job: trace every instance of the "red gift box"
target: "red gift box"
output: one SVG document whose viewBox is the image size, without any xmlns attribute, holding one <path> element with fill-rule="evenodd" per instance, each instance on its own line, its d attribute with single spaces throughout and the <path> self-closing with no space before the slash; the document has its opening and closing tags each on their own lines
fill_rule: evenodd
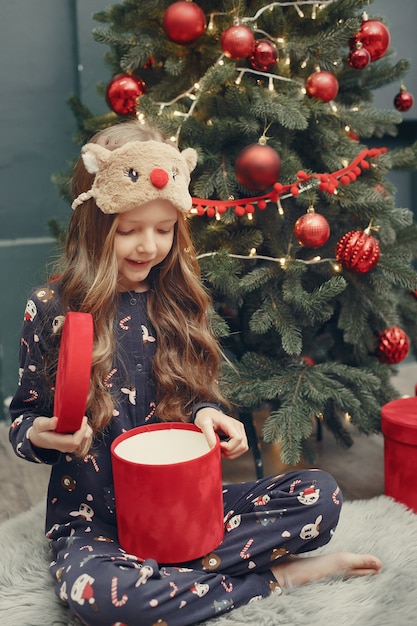
<svg viewBox="0 0 417 626">
<path fill-rule="evenodd" d="M 115 498 L 119 540 L 123 549 L 141 559 L 152 558 L 161 563 L 181 563 L 201 557 L 215 549 L 223 541 L 224 534 L 221 460 L 219 438 L 214 448 L 210 449 L 203 433 L 193 424 L 172 422 L 153 424 L 132 429 L 116 438 L 111 447 Z"/>
<path fill-rule="evenodd" d="M 406 505 L 415 512 L 417 512 L 417 397 L 402 398 L 392 401 L 383 406 L 381 412 L 382 421 L 381 425 L 384 436 L 384 475 L 385 494 Z"/>
</svg>

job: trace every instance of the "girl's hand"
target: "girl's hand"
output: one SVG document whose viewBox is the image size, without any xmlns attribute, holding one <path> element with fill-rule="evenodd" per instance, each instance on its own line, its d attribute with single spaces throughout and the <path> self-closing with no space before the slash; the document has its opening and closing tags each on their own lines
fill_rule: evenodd
<svg viewBox="0 0 417 626">
<path fill-rule="evenodd" d="M 248 450 L 248 445 L 244 425 L 239 421 L 223 413 L 216 409 L 208 407 L 204 407 L 198 411 L 194 422 L 201 430 L 204 434 L 211 449 L 216 445 L 215 432 L 221 437 L 222 435 L 228 438 L 220 442 L 221 453 L 224 458 L 231 459 L 237 458 Z"/>
<path fill-rule="evenodd" d="M 57 433 L 55 430 L 59 419 L 55 416 L 50 418 L 40 416 L 35 419 L 32 426 L 28 432 L 28 437 L 33 446 L 40 448 L 56 450 L 65 453 L 74 453 L 80 446 L 84 446 L 85 442 L 91 442 L 92 436 L 92 430 L 88 423 L 87 417 L 84 415 L 80 429 L 73 433 L 69 434 Z"/>
</svg>

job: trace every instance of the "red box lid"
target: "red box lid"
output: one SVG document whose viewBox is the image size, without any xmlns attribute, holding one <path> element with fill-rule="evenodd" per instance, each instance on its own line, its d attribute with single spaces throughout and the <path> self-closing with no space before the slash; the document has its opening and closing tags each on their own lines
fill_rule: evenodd
<svg viewBox="0 0 417 626">
<path fill-rule="evenodd" d="M 58 358 L 58 364 L 55 388 L 54 413 L 58 418 L 56 432 L 63 433 L 72 433 L 80 428 L 86 407 L 90 383 L 94 335 L 93 319 L 91 314 L 79 312 L 68 312 L 65 317 Z"/>
<path fill-rule="evenodd" d="M 407 444 L 417 446 L 417 396 L 413 396 L 408 398 L 401 398 L 390 402 L 384 405 L 381 410 L 381 425 L 384 436 Z"/>
</svg>

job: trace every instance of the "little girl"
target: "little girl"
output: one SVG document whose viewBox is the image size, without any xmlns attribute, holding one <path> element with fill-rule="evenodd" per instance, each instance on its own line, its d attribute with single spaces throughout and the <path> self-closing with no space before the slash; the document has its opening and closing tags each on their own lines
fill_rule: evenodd
<svg viewBox="0 0 417 626">
<path fill-rule="evenodd" d="M 84 148 L 73 175 L 74 212 L 69 227 L 66 245 L 57 273 L 59 279 L 33 290 L 25 314 L 21 343 L 19 385 L 10 407 L 12 419 L 10 439 L 18 456 L 33 462 L 50 464 L 52 469 L 47 498 L 46 533 L 53 551 L 51 571 L 59 598 L 83 624 L 102 626 L 119 624 L 180 626 L 194 624 L 273 593 L 280 593 L 286 585 L 297 585 L 339 573 L 349 576 L 371 575 L 380 571 L 381 563 L 375 556 L 340 553 L 303 558 L 294 557 L 328 543 L 340 515 L 341 493 L 331 476 L 319 470 L 292 472 L 242 484 L 224 486 L 225 537 L 211 557 L 171 566 L 125 553 L 118 542 L 110 453 L 111 442 L 123 432 L 140 425 L 169 420 L 195 422 L 213 447 L 217 433 L 222 434 L 221 449 L 223 457 L 234 460 L 248 449 L 243 425 L 220 408 L 228 406 L 216 383 L 221 353 L 208 323 L 209 298 L 200 281 L 198 267 L 185 216 L 191 207 L 189 176 L 196 163 L 196 152 L 189 147 L 181 153 L 156 131 L 131 120 L 98 132 Z M 93 365 L 86 414 L 79 429 L 70 435 L 56 432 L 58 417 L 53 415 L 53 394 L 62 324 L 68 311 L 90 312 L 94 321 Z"/>
</svg>

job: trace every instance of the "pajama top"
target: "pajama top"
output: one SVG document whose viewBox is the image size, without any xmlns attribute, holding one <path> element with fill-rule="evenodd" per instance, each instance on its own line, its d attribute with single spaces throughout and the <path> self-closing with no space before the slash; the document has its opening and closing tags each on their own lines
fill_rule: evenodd
<svg viewBox="0 0 417 626">
<path fill-rule="evenodd" d="M 57 595 L 84 624 L 137 626 L 182 626 L 195 623 L 281 590 L 269 568 L 277 559 L 288 554 L 312 550 L 328 541 L 339 517 L 341 500 L 339 488 L 324 471 L 292 473 L 224 488 L 225 539 L 214 552 L 190 563 L 167 566 L 148 559 L 142 562 L 122 549 L 118 541 L 110 450 L 111 443 L 120 434 L 135 427 L 159 421 L 155 413 L 155 392 L 152 374 L 152 359 L 156 346 L 157 336 L 149 321 L 146 308 L 147 293 L 120 293 L 120 301 L 114 327 L 117 349 L 112 367 L 105 378 L 105 383 L 115 401 L 114 415 L 105 432 L 97 437 L 91 450 L 84 458 L 32 446 L 27 434 L 36 416 L 53 416 L 53 394 L 43 375 L 44 356 L 57 340 L 57 331 L 65 321 L 60 308 L 59 281 L 35 289 L 31 294 L 25 310 L 20 350 L 19 385 L 10 407 L 12 419 L 10 439 L 17 455 L 30 461 L 51 464 L 51 476 L 47 494 L 46 533 L 54 552 L 51 572 L 55 579 Z"/>
<path fill-rule="evenodd" d="M 110 444 L 119 434 L 134 427 L 157 421 L 155 414 L 155 394 L 152 382 L 152 357 L 155 351 L 155 334 L 149 323 L 146 312 L 146 293 L 121 293 L 119 311 L 115 321 L 115 334 L 118 350 L 112 367 L 105 378 L 105 384 L 115 400 L 114 416 L 103 436 L 98 437 L 90 453 L 80 462 L 73 455 L 33 448 L 26 436 L 34 418 L 40 415 L 53 416 L 53 396 L 42 375 L 43 358 L 64 320 L 60 307 L 59 283 L 51 283 L 31 293 L 25 312 L 20 353 L 20 383 L 10 408 L 13 421 L 11 435 L 17 454 L 30 460 L 50 463 L 52 467 L 51 481 L 49 487 L 46 526 L 47 531 L 60 524 L 59 533 L 68 535 L 88 521 L 102 534 L 115 531 L 114 495 L 112 491 Z"/>
</svg>

